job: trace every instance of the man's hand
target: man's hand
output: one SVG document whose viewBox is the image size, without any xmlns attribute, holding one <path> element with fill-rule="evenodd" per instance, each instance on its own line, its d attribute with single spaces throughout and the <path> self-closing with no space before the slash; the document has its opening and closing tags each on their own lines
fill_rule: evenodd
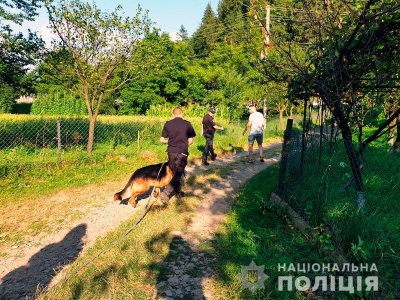
<svg viewBox="0 0 400 300">
<path fill-rule="evenodd" d="M 168 139 L 163 137 L 162 138 L 161 136 L 160 141 L 162 144 L 167 144 L 168 143 Z"/>
</svg>

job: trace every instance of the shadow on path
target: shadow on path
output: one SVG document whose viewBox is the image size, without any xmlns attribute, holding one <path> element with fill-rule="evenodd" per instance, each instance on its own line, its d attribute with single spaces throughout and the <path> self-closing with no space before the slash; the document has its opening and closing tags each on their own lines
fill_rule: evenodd
<svg viewBox="0 0 400 300">
<path fill-rule="evenodd" d="M 212 272 L 210 265 L 206 260 L 212 259 L 210 255 L 202 251 L 196 251 L 192 249 L 189 243 L 179 236 L 174 236 L 170 244 L 169 253 L 163 262 L 157 277 L 157 299 L 172 299 L 197 300 L 206 299 L 202 287 L 202 283 L 203 279 L 210 276 Z"/>
<path fill-rule="evenodd" d="M 0 299 L 19 299 L 25 297 L 33 297 L 37 291 L 47 287 L 56 273 L 64 266 L 70 263 L 76 259 L 81 251 L 83 246 L 82 239 L 86 234 L 87 224 L 82 224 L 72 229 L 59 243 L 49 244 L 31 257 L 27 265 L 17 268 L 4 276 L 0 286 Z"/>
</svg>

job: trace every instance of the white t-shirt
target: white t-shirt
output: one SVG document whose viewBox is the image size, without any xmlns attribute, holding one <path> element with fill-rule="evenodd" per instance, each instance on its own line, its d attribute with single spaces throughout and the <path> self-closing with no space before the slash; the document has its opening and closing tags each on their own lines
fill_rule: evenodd
<svg viewBox="0 0 400 300">
<path fill-rule="evenodd" d="M 250 133 L 248 134 L 260 134 L 263 132 L 264 128 L 265 120 L 264 122 L 264 117 L 262 113 L 256 111 L 251 114 L 250 113 L 249 120 L 251 123 Z"/>
</svg>

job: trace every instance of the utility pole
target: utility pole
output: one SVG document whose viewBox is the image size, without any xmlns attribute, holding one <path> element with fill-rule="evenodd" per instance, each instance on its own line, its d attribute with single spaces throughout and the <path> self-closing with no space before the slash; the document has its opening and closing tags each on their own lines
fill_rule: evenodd
<svg viewBox="0 0 400 300">
<path fill-rule="evenodd" d="M 265 41 L 264 39 L 265 53 L 265 60 L 268 56 L 268 49 L 271 47 L 269 43 L 269 35 L 270 31 L 269 30 L 269 26 L 271 18 L 271 6 L 267 5 L 265 8 L 265 13 L 266 11 L 265 18 L 265 31 L 264 35 Z M 264 107 L 263 112 L 265 120 L 267 117 L 267 99 L 268 91 L 266 91 L 264 101 Z"/>
<path fill-rule="evenodd" d="M 264 43 L 265 49 L 264 51 L 265 55 L 264 59 L 266 59 L 268 57 L 268 53 L 267 52 L 270 47 L 270 43 L 269 39 L 270 35 L 270 5 L 267 5 L 266 8 L 266 23 L 264 36 L 265 38 Z M 267 99 L 267 95 L 268 91 L 266 91 L 266 98 L 265 96 L 264 101 L 263 113 L 265 120 L 267 116 L 267 104 L 266 106 Z"/>
<path fill-rule="evenodd" d="M 250 3 L 252 7 L 255 19 L 257 20 L 261 29 L 262 33 L 264 37 L 264 50 L 263 48 L 260 54 L 260 59 L 262 60 L 266 59 L 268 55 L 267 51 L 271 48 L 270 39 L 270 5 L 266 5 L 266 22 L 265 27 L 256 9 L 254 0 L 250 0 Z M 267 95 L 264 99 L 263 114 L 265 119 L 266 118 L 267 112 L 267 104 L 266 106 L 267 99 Z M 266 91 L 266 96 L 268 92 L 269 91 Z"/>
<path fill-rule="evenodd" d="M 269 37 L 270 39 L 270 5 L 267 5 L 266 8 L 266 32 L 265 41 L 266 51 L 271 47 L 270 44 Z"/>
<path fill-rule="evenodd" d="M 268 51 L 271 47 L 270 40 L 270 5 L 267 5 L 266 8 L 266 23 L 265 27 L 266 28 L 262 27 L 262 31 L 264 36 L 264 44 L 265 50 L 264 48 L 263 53 L 261 56 L 262 59 L 266 59 L 268 55 Z"/>
</svg>

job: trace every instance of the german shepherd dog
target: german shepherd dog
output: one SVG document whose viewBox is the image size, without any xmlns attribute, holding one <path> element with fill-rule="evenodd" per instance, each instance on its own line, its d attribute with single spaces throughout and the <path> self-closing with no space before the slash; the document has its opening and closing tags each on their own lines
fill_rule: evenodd
<svg viewBox="0 0 400 300">
<path fill-rule="evenodd" d="M 157 198 L 160 192 L 160 187 L 164 187 L 168 185 L 172 179 L 173 173 L 167 162 L 147 166 L 137 169 L 132 175 L 124 189 L 114 195 L 114 201 L 123 200 L 130 197 L 129 202 L 133 207 L 137 207 L 137 196 L 144 193 L 148 190 L 150 186 L 154 186 L 155 188 L 154 196 Z"/>
</svg>

